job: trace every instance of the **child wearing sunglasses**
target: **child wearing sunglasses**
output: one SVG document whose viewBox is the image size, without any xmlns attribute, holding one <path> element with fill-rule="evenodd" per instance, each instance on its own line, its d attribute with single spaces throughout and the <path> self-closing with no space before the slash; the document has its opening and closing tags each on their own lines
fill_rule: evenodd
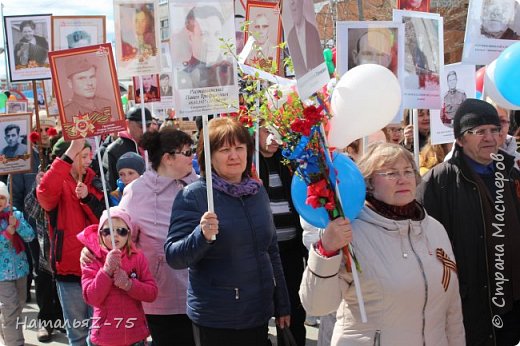
<svg viewBox="0 0 520 346">
<path fill-rule="evenodd" d="M 90 225 L 76 237 L 96 256 L 94 261 L 82 267 L 82 290 L 85 301 L 94 308 L 93 317 L 90 333 L 90 339 L 93 345 L 143 345 L 149 334 L 141 302 L 152 302 L 156 299 L 158 291 L 156 283 L 149 270 L 146 258 L 131 242 L 132 222 L 130 217 L 126 210 L 120 207 L 110 207 L 110 214 L 116 248 L 112 247 L 111 234 L 106 210 L 101 216 L 99 225 Z"/>
</svg>

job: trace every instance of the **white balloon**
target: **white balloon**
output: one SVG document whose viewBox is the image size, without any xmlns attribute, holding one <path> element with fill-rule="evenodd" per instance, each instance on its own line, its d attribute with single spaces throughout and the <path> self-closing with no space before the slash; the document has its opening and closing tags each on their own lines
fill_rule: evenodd
<svg viewBox="0 0 520 346">
<path fill-rule="evenodd" d="M 496 66 L 496 60 L 495 60 L 487 66 L 485 71 L 484 82 L 484 90 L 485 96 L 491 98 L 499 107 L 510 110 L 520 110 L 520 106 L 516 106 L 505 99 L 500 92 L 496 87 L 494 79 L 494 74 Z"/>
<path fill-rule="evenodd" d="M 402 95 L 399 81 L 391 71 L 381 65 L 373 64 L 363 64 L 352 69 L 343 75 L 337 84 L 332 96 L 331 103 L 333 116 L 330 121 L 329 144 L 334 147 L 343 148 L 355 140 L 380 130 L 392 120 L 398 111 L 401 104 Z"/>
</svg>

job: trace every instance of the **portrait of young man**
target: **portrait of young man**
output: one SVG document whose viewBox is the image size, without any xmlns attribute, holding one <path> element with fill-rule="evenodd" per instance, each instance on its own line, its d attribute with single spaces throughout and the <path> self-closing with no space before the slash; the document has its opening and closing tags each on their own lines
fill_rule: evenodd
<svg viewBox="0 0 520 346">
<path fill-rule="evenodd" d="M 208 5 L 194 6 L 187 14 L 184 22 L 191 51 L 191 55 L 189 59 L 183 62 L 182 69 L 178 71 L 177 76 L 178 87 L 182 89 L 201 88 L 234 85 L 234 72 L 232 61 L 224 55 L 224 49 L 222 49 L 223 28 L 224 18 L 221 12 L 215 7 Z"/>
<path fill-rule="evenodd" d="M 112 114 L 117 114 L 114 102 L 99 95 L 97 91 L 98 87 L 98 66 L 87 57 L 83 56 L 70 56 L 65 63 L 66 85 L 72 92 L 72 96 L 64 103 L 65 117 L 68 122 L 72 122 L 74 116 L 76 116 L 97 111 L 103 113 L 107 106 Z"/>
<path fill-rule="evenodd" d="M 1 150 L 1 154 L 8 158 L 13 158 L 24 155 L 28 153 L 27 145 L 22 143 L 21 142 L 21 129 L 19 125 L 14 123 L 7 125 L 4 129 L 4 138 L 7 145 Z"/>
</svg>

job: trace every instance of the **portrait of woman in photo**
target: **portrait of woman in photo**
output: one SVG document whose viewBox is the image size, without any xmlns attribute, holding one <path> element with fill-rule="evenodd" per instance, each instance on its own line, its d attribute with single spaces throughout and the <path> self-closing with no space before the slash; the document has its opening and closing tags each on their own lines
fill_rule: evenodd
<svg viewBox="0 0 520 346">
<path fill-rule="evenodd" d="M 14 50 L 16 66 L 31 67 L 42 67 L 47 61 L 47 54 L 49 50 L 49 45 L 46 37 L 35 35 L 36 24 L 31 20 L 25 20 L 20 23 L 19 28 L 22 37 L 16 45 Z"/>
</svg>

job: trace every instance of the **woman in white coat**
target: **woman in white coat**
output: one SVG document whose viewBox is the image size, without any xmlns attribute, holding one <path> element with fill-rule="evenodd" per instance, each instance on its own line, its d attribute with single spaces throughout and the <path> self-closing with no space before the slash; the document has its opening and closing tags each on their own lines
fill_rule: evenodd
<svg viewBox="0 0 520 346">
<path fill-rule="evenodd" d="M 337 320 L 334 329 L 331 345 L 430 345 L 443 346 L 464 345 L 465 341 L 456 267 L 450 242 L 442 225 L 427 215 L 424 209 L 415 199 L 415 190 L 420 178 L 411 154 L 401 146 L 388 143 L 376 143 L 370 147 L 358 165 L 367 185 L 367 197 L 365 205 L 358 218 L 351 223 L 346 219 L 340 218 L 330 222 L 320 240 L 312 246 L 300 290 L 301 301 L 309 315 L 324 315 L 337 310 Z M 359 277 L 367 315 L 367 324 L 361 321 L 360 309 L 356 296 L 352 273 L 346 269 L 344 257 L 340 249 L 351 242 L 361 269 Z"/>
</svg>

